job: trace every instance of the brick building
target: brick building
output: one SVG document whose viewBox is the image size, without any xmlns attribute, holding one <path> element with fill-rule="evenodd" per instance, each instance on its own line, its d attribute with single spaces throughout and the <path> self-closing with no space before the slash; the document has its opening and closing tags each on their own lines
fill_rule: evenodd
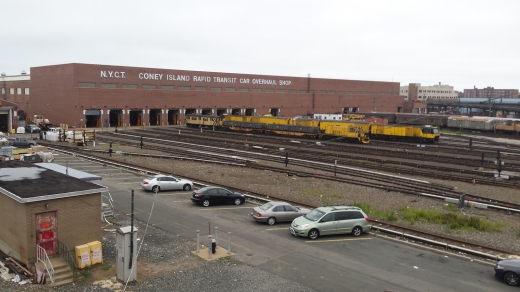
<svg viewBox="0 0 520 292">
<path fill-rule="evenodd" d="M 0 230 L 0 250 L 26 264 L 35 263 L 37 255 L 37 245 L 41 246 L 50 257 L 58 253 L 58 242 L 64 243 L 71 251 L 75 246 L 94 241 L 102 241 L 101 216 L 101 192 L 107 191 L 104 187 L 88 182 L 26 162 L 14 161 L 0 162 L 0 222 L 2 222 Z"/>
<path fill-rule="evenodd" d="M 442 85 L 440 81 L 439 84 L 435 84 L 431 86 L 424 86 L 419 83 L 411 83 L 408 85 L 400 87 L 400 94 L 405 96 L 404 108 L 405 108 L 404 112 L 417 113 L 426 113 L 427 105 L 428 101 L 447 100 L 455 100 L 458 98 L 458 94 L 453 88 L 453 86 L 443 84 Z"/>
<path fill-rule="evenodd" d="M 518 98 L 519 93 L 519 89 L 496 89 L 493 87 L 488 87 L 481 89 L 475 87 L 472 89 L 464 89 L 464 92 L 463 97 L 468 98 Z"/>
<path fill-rule="evenodd" d="M 290 117 L 300 115 L 343 113 L 374 110 L 393 112 L 402 112 L 403 96 L 399 96 L 399 82 L 383 82 L 258 75 L 161 69 L 85 64 L 64 64 L 31 68 L 29 101 L 19 104 L 18 109 L 25 111 L 29 117 L 39 114 L 50 120 L 53 124 L 65 123 L 71 126 L 110 127 L 184 124 L 184 115 L 192 113 L 214 115 L 228 114 L 245 115 L 255 115 L 268 114 Z"/>
</svg>

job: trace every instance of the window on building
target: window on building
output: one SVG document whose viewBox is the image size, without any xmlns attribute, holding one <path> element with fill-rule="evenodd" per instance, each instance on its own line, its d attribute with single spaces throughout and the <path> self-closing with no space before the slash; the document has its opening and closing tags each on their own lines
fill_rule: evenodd
<svg viewBox="0 0 520 292">
<path fill-rule="evenodd" d="M 25 88 L 24 91 L 25 89 L 25 93 L 23 94 L 28 95 L 29 95 L 29 88 Z"/>
<path fill-rule="evenodd" d="M 137 89 L 137 84 L 122 84 L 122 88 L 129 89 Z"/>
<path fill-rule="evenodd" d="M 336 94 L 336 91 L 329 90 L 329 94 Z"/>
<path fill-rule="evenodd" d="M 365 91 L 364 93 L 365 95 L 369 95 L 371 93 L 369 91 Z"/>
<path fill-rule="evenodd" d="M 319 93 L 321 94 L 325 94 L 328 92 L 325 90 L 320 90 Z"/>
<path fill-rule="evenodd" d="M 91 88 L 96 87 L 94 82 L 79 82 L 78 85 L 78 87 L 82 87 Z"/>
<path fill-rule="evenodd" d="M 284 89 L 277 89 L 277 92 L 280 93 L 284 93 L 287 91 Z"/>
<path fill-rule="evenodd" d="M 189 86 L 179 86 L 178 89 L 181 90 L 191 90 L 191 87 Z"/>
<path fill-rule="evenodd" d="M 115 83 L 101 83 L 101 88 L 117 88 L 117 84 Z"/>
<path fill-rule="evenodd" d="M 233 92 L 236 91 L 236 88 L 231 88 L 227 87 L 226 89 L 225 87 L 225 91 L 229 92 Z"/>
<path fill-rule="evenodd" d="M 11 95 L 14 95 L 14 88 L 10 88 L 10 90 L 9 91 Z"/>
<path fill-rule="evenodd" d="M 200 91 L 206 91 L 207 89 L 207 87 L 203 86 L 197 86 L 196 85 L 195 90 Z"/>
<path fill-rule="evenodd" d="M 310 93 L 316 93 L 316 90 L 310 90 Z"/>
<path fill-rule="evenodd" d="M 20 95 L 22 94 L 22 92 L 21 88 L 17 88 L 17 94 Z"/>
<path fill-rule="evenodd" d="M 1 90 L 1 94 L 4 95 L 5 93 L 5 88 L 2 88 Z"/>
<path fill-rule="evenodd" d="M 394 92 L 393 95 L 399 95 L 399 93 L 398 92 Z"/>
<path fill-rule="evenodd" d="M 386 93 L 382 92 L 379 92 L 380 95 L 384 95 Z"/>
<path fill-rule="evenodd" d="M 298 92 L 294 89 L 288 89 L 288 93 L 295 93 Z"/>
<path fill-rule="evenodd" d="M 155 85 L 142 85 L 142 88 L 145 89 L 155 89 L 158 87 Z"/>
<path fill-rule="evenodd" d="M 160 89 L 163 90 L 174 90 L 174 86 L 172 85 L 161 85 Z"/>
<path fill-rule="evenodd" d="M 249 88 L 239 88 L 239 91 L 244 92 L 249 92 Z"/>
<path fill-rule="evenodd" d="M 338 94 L 345 94 L 345 91 L 338 91 Z"/>
<path fill-rule="evenodd" d="M 391 92 L 387 92 L 386 95 L 392 95 L 392 93 Z"/>
<path fill-rule="evenodd" d="M 377 92 L 371 92 L 372 95 L 377 95 Z"/>
<path fill-rule="evenodd" d="M 220 87 L 211 87 L 211 91 L 222 91 L 222 88 Z"/>
<path fill-rule="evenodd" d="M 352 91 L 347 91 L 347 94 L 354 94 L 354 92 Z"/>
<path fill-rule="evenodd" d="M 261 88 L 254 88 L 253 87 L 252 92 L 261 92 L 262 91 Z"/>
<path fill-rule="evenodd" d="M 266 88 L 265 90 L 264 88 L 264 92 L 274 92 L 274 89 L 270 88 Z"/>
<path fill-rule="evenodd" d="M 307 93 L 307 90 L 301 90 L 300 88 L 299 93 Z"/>
<path fill-rule="evenodd" d="M 362 92 L 360 91 L 356 91 L 355 94 L 362 94 Z"/>
<path fill-rule="evenodd" d="M 422 90 L 419 90 L 419 93 L 422 93 Z"/>
</svg>

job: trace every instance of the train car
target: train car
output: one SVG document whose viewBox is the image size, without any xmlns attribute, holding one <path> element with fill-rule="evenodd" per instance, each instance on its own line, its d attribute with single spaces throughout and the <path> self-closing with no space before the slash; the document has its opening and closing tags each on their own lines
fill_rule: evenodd
<svg viewBox="0 0 520 292">
<path fill-rule="evenodd" d="M 223 116 L 214 116 L 195 114 L 188 114 L 185 118 L 185 124 L 189 127 L 204 127 L 202 126 L 211 127 L 220 127 L 222 123 Z"/>
<path fill-rule="evenodd" d="M 456 116 L 448 118 L 448 127 L 462 130 L 463 129 L 476 130 L 489 131 L 493 131 L 495 128 L 495 118 L 489 117 L 484 117 L 478 116 L 474 117 L 462 116 Z"/>
<path fill-rule="evenodd" d="M 320 121 L 320 130 L 323 134 L 325 136 L 342 137 L 350 139 L 355 139 L 362 143 L 367 144 L 370 142 L 368 133 L 370 132 L 371 123 L 359 121 Z"/>
<path fill-rule="evenodd" d="M 520 119 L 506 119 L 500 123 L 495 126 L 496 131 L 499 132 L 504 132 L 508 133 L 517 134 L 517 136 L 520 132 Z"/>
<path fill-rule="evenodd" d="M 370 130 L 370 138 L 376 139 L 399 140 L 408 140 L 417 141 L 432 142 L 439 141 L 440 135 L 438 128 L 427 125 L 427 126 L 398 125 L 386 125 L 372 124 Z"/>
</svg>

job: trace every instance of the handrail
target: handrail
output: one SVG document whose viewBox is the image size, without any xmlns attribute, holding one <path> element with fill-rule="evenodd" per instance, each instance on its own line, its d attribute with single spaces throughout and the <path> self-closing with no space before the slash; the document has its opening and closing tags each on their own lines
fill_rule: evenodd
<svg viewBox="0 0 520 292">
<path fill-rule="evenodd" d="M 73 256 L 71 254 L 70 250 L 69 250 L 67 245 L 60 241 L 58 241 L 58 250 L 59 248 L 58 256 L 64 259 L 72 270 L 74 279 L 78 278 L 77 277 L 78 269 L 75 261 Z"/>
<path fill-rule="evenodd" d="M 51 283 L 54 283 L 54 269 L 51 264 L 50 259 L 49 259 L 45 250 L 45 249 L 38 245 L 37 246 L 37 261 L 41 261 L 45 267 L 45 269 L 47 272 L 51 281 Z"/>
<path fill-rule="evenodd" d="M 108 197 L 108 201 L 110 204 L 112 211 L 114 211 L 113 198 L 111 196 L 110 192 L 107 192 L 108 196 L 107 199 Z"/>
</svg>

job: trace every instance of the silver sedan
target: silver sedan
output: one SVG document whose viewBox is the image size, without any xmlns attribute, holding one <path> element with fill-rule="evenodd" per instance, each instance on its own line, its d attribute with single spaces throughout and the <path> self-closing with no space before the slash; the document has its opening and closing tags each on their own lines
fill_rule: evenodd
<svg viewBox="0 0 520 292">
<path fill-rule="evenodd" d="M 261 222 L 266 222 L 270 225 L 274 225 L 277 222 L 289 222 L 300 216 L 302 216 L 312 211 L 309 209 L 297 206 L 293 206 L 288 203 L 279 201 L 270 201 L 261 206 L 255 207 L 250 215 L 254 220 Z"/>
<path fill-rule="evenodd" d="M 178 178 L 171 176 L 161 175 L 157 175 L 150 178 L 144 179 L 141 185 L 143 189 L 149 191 L 158 192 L 164 190 L 179 190 L 190 191 L 193 187 L 193 183 L 189 180 Z"/>
</svg>

